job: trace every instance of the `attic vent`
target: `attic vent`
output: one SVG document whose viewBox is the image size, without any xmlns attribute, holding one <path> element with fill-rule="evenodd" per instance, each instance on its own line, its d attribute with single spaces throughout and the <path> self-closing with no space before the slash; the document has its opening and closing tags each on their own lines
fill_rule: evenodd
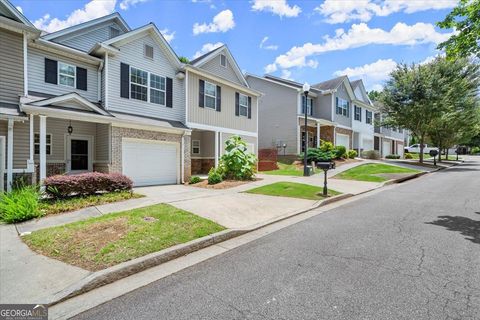
<svg viewBox="0 0 480 320">
<path fill-rule="evenodd" d="M 149 45 L 145 44 L 144 49 L 144 53 L 145 57 L 152 59 L 153 59 L 153 47 Z"/>
<path fill-rule="evenodd" d="M 120 35 L 120 30 L 114 27 L 110 27 L 110 38 L 112 38 L 116 37 Z"/>
<path fill-rule="evenodd" d="M 221 66 L 226 67 L 227 62 L 226 61 L 226 56 L 222 54 L 221 56 L 220 54 L 220 62 Z"/>
</svg>

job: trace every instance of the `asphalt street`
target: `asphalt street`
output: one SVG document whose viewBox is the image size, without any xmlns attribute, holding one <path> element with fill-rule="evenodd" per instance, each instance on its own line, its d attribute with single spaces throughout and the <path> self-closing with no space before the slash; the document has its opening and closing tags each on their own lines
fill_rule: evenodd
<svg viewBox="0 0 480 320">
<path fill-rule="evenodd" d="M 79 315 L 75 319 L 370 319 L 480 319 L 480 157 L 470 157 L 464 164 L 419 178 L 384 190 L 303 221 L 124 295 Z"/>
</svg>

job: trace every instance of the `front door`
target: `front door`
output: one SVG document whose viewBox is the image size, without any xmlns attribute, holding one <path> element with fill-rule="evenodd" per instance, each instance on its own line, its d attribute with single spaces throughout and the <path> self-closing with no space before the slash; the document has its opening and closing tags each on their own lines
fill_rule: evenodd
<svg viewBox="0 0 480 320">
<path fill-rule="evenodd" d="M 92 171 L 92 163 L 91 159 L 92 151 L 91 138 L 69 137 L 67 145 L 68 159 L 68 165 L 67 170 L 70 172 L 79 172 Z"/>
</svg>

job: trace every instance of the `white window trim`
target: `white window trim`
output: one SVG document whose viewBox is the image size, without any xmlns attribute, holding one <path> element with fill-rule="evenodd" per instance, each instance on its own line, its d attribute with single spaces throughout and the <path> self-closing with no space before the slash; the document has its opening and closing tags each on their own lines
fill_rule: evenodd
<svg viewBox="0 0 480 320">
<path fill-rule="evenodd" d="M 222 54 L 220 54 L 220 66 L 226 68 L 227 68 L 227 59 L 226 55 Z M 225 61 L 225 65 L 222 65 L 222 55 L 225 59 L 224 59 Z"/>
<path fill-rule="evenodd" d="M 366 124 L 373 125 L 373 123 L 374 115 L 372 111 L 366 110 L 365 116 L 365 120 Z M 368 114 L 369 112 L 371 116 L 369 117 L 368 118 Z M 368 122 L 368 119 L 370 119 L 370 122 Z"/>
<path fill-rule="evenodd" d="M 244 94 L 240 93 L 239 94 L 239 116 L 248 117 L 248 96 Z M 247 104 L 245 105 L 241 104 L 241 97 L 244 96 L 246 98 Z M 244 115 L 242 115 L 241 110 L 242 107 L 246 109 L 246 114 Z"/>
<path fill-rule="evenodd" d="M 313 99 L 314 98 L 308 97 L 307 98 L 307 115 L 312 115 Z M 304 115 L 305 113 L 303 109 L 304 108 L 303 101 L 304 96 L 302 96 L 301 101 L 302 104 L 300 108 L 301 114 L 303 114 Z M 309 104 L 308 102 L 310 99 L 311 103 Z"/>
<path fill-rule="evenodd" d="M 208 81 L 203 81 L 205 82 L 204 95 L 204 107 L 212 110 L 216 110 L 217 108 L 217 85 Z M 215 88 L 215 95 L 213 96 L 207 93 L 206 89 L 205 89 L 207 84 L 213 85 Z M 207 96 L 210 97 L 214 98 L 214 103 L 215 101 L 214 107 L 212 108 L 208 106 L 207 107 L 206 98 Z"/>
<path fill-rule="evenodd" d="M 46 136 L 50 136 L 50 143 L 46 143 L 46 146 L 50 145 L 50 153 L 47 152 L 46 154 L 48 155 L 52 155 L 53 153 L 53 142 L 52 137 L 53 137 L 51 133 L 46 133 Z M 39 155 L 39 153 L 35 153 L 35 147 L 37 144 L 40 148 L 40 141 L 39 143 L 35 143 L 35 136 L 38 135 L 39 137 L 40 133 L 39 132 L 35 132 L 34 135 L 34 141 L 33 139 L 34 145 L 34 155 Z M 47 139 L 46 140 L 47 142 Z"/>
<path fill-rule="evenodd" d="M 77 67 L 74 65 L 67 63 L 59 61 L 58 60 L 57 67 L 57 81 L 58 85 L 66 87 L 75 89 L 76 87 L 76 83 Z M 72 75 L 64 74 L 60 72 L 60 64 L 62 64 L 70 67 L 74 67 L 75 73 L 73 76 Z M 60 81 L 60 76 L 62 75 L 67 77 L 73 77 L 74 83 L 73 81 L 73 86 L 65 85 L 67 84 L 62 84 Z"/>
<path fill-rule="evenodd" d="M 166 88 L 167 84 L 166 77 L 162 76 L 152 73 L 149 72 L 148 75 L 148 81 L 149 89 L 147 94 L 148 98 L 148 102 L 154 104 L 162 106 L 166 106 Z M 164 104 L 151 102 L 150 98 L 150 90 L 154 90 L 156 91 L 163 92 L 164 94 Z M 158 77 L 163 78 L 165 86 L 165 88 L 164 90 L 152 87 L 151 84 L 151 75 L 157 76 Z"/>
<path fill-rule="evenodd" d="M 130 99 L 140 101 L 144 103 L 148 103 L 150 104 L 162 106 L 166 106 L 166 102 L 167 98 L 166 94 L 166 88 L 167 84 L 166 77 L 153 73 L 144 70 L 133 66 L 130 66 L 129 83 L 129 95 Z M 142 100 L 134 98 L 132 98 L 132 93 L 131 86 L 132 84 L 143 87 L 147 88 L 147 101 Z M 138 83 L 134 83 L 131 79 L 132 69 L 136 69 L 147 73 L 147 85 L 143 85 Z M 164 92 L 165 96 L 164 104 L 155 103 L 151 102 L 150 97 L 150 89 L 156 90 L 157 91 Z M 162 90 L 157 88 L 151 87 L 151 74 L 152 74 L 159 77 L 164 79 L 165 85 L 165 90 Z"/>
<path fill-rule="evenodd" d="M 200 140 L 192 140 L 192 155 L 200 155 L 201 153 L 201 144 Z M 198 152 L 194 152 L 194 148 L 198 148 Z M 198 144 L 198 146 L 194 146 L 195 142 L 199 143 Z"/>
<path fill-rule="evenodd" d="M 341 111 L 340 113 L 336 113 L 336 114 L 341 115 L 347 117 L 349 117 L 348 106 L 346 105 L 350 102 L 349 101 L 340 97 L 338 97 L 338 106 Z M 342 102 L 346 103 L 343 106 Z M 345 115 L 343 111 L 343 110 L 345 110 Z"/>
</svg>

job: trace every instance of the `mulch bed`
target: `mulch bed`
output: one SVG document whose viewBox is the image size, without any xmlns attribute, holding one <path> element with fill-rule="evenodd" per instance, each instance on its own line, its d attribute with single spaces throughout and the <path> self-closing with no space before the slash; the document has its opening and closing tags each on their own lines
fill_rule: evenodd
<svg viewBox="0 0 480 320">
<path fill-rule="evenodd" d="M 219 183 L 214 185 L 210 185 L 208 184 L 208 180 L 204 180 L 198 183 L 190 185 L 196 187 L 210 189 L 227 189 L 235 187 L 241 185 L 257 181 L 262 179 L 256 178 L 252 180 L 241 181 L 237 180 L 225 180 Z"/>
</svg>

